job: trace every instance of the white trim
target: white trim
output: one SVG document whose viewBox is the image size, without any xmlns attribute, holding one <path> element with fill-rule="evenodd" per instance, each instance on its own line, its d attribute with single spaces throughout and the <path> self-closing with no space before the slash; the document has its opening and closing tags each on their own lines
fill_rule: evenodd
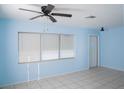
<svg viewBox="0 0 124 93">
<path fill-rule="evenodd" d="M 29 64 L 27 64 L 27 81 L 29 81 Z"/>
<path fill-rule="evenodd" d="M 102 66 L 100 64 L 100 38 L 98 34 L 98 67 Z"/>
<path fill-rule="evenodd" d="M 40 75 L 39 64 L 38 62 L 38 81 L 40 77 Z"/>
<path fill-rule="evenodd" d="M 27 82 L 29 82 L 29 64 L 27 64 Z M 29 85 L 28 84 L 28 86 L 29 86 Z"/>
<path fill-rule="evenodd" d="M 100 42 L 99 38 L 100 40 L 99 35 L 95 34 L 88 34 L 88 68 L 90 69 L 89 54 L 89 50 L 90 40 L 90 36 L 97 36 L 98 41 L 98 64 L 97 65 L 99 68 L 100 64 L 100 58 L 99 57 L 100 57 L 99 53 L 100 55 L 99 48 L 100 47 L 99 40 Z"/>
<path fill-rule="evenodd" d="M 115 67 L 102 65 L 101 67 L 102 67 L 115 70 L 124 72 L 124 69 L 118 68 Z"/>
</svg>

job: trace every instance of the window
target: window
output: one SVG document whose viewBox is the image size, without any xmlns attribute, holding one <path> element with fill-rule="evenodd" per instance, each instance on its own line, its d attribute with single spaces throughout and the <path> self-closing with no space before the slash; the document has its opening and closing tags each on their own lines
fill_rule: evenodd
<svg viewBox="0 0 124 93">
<path fill-rule="evenodd" d="M 22 63 L 29 62 L 40 61 L 40 34 L 30 33 L 19 33 L 19 62 Z"/>
<path fill-rule="evenodd" d="M 19 59 L 19 63 L 24 63 L 35 62 L 39 62 L 47 60 L 53 60 L 57 59 L 58 60 L 64 58 L 70 58 L 74 57 L 74 44 L 73 35 L 68 34 L 68 35 L 61 34 L 45 33 L 34 33 L 26 32 L 28 33 L 24 32 L 19 32 Z"/>
<path fill-rule="evenodd" d="M 60 46 L 60 58 L 65 58 L 74 57 L 74 48 L 73 39 L 73 35 L 61 35 L 60 38 L 60 43 L 61 41 Z"/>
<path fill-rule="evenodd" d="M 58 59 L 59 57 L 59 35 L 55 34 L 42 34 L 41 39 L 42 39 L 41 43 L 42 41 L 41 45 L 42 51 L 42 60 L 49 60 Z"/>
</svg>

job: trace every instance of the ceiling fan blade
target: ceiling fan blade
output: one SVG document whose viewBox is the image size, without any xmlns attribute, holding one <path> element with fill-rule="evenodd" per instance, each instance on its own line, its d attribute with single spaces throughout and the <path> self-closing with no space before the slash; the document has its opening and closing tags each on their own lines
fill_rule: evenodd
<svg viewBox="0 0 124 93">
<path fill-rule="evenodd" d="M 53 22 L 57 22 L 57 20 L 53 17 L 50 15 L 48 15 L 51 21 Z"/>
<path fill-rule="evenodd" d="M 18 9 L 20 10 L 27 11 L 36 13 L 43 14 L 42 12 L 37 12 L 39 11 L 32 10 L 21 8 Z"/>
<path fill-rule="evenodd" d="M 53 10 L 55 6 L 50 4 L 49 3 L 46 7 L 45 12 L 49 13 Z"/>
<path fill-rule="evenodd" d="M 68 17 L 72 17 L 72 14 L 68 14 L 58 13 L 51 13 L 51 15 L 55 16 L 59 16 Z"/>
<path fill-rule="evenodd" d="M 36 16 L 29 19 L 32 20 L 43 16 L 45 15 L 40 15 Z"/>
<path fill-rule="evenodd" d="M 50 4 L 48 4 L 46 10 L 52 11 L 53 10 L 55 6 Z"/>
</svg>

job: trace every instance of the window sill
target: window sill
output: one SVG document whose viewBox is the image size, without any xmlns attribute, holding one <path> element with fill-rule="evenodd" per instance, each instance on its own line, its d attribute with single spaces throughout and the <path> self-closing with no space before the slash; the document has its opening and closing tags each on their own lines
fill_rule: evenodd
<svg viewBox="0 0 124 93">
<path fill-rule="evenodd" d="M 49 60 L 36 61 L 28 62 L 20 62 L 17 64 L 27 64 L 40 63 L 44 63 L 52 61 L 58 61 L 70 59 L 75 59 L 75 57 L 70 57 L 68 58 L 62 58 Z"/>
</svg>

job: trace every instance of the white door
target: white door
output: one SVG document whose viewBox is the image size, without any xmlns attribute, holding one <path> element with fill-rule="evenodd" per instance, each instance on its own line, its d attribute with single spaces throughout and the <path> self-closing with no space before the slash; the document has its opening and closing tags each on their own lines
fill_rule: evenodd
<svg viewBox="0 0 124 93">
<path fill-rule="evenodd" d="M 97 67 L 98 65 L 98 36 L 96 35 L 90 35 L 89 38 L 89 68 Z"/>
</svg>

